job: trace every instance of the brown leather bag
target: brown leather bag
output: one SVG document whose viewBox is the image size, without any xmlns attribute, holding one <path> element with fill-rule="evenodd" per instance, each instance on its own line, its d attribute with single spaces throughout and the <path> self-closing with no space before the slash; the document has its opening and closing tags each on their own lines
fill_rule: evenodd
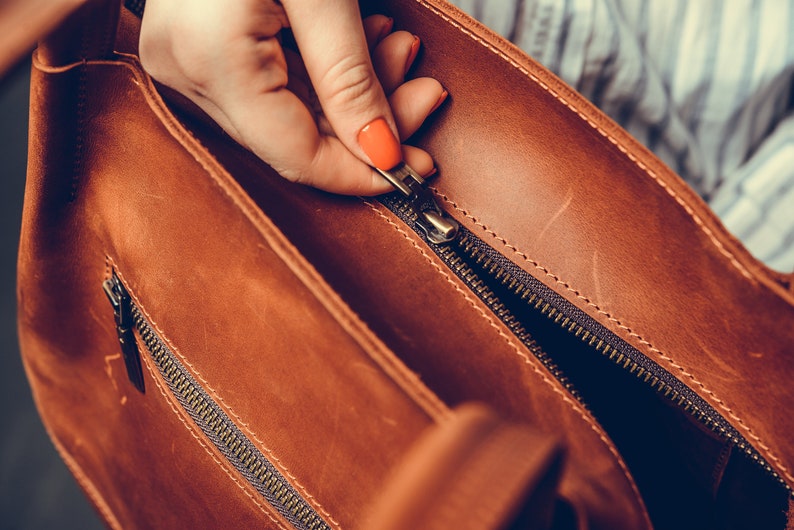
<svg viewBox="0 0 794 530">
<path fill-rule="evenodd" d="M 165 101 L 135 57 L 139 19 L 113 1 L 87 1 L 35 54 L 31 98 L 30 160 L 19 262 L 19 322 L 24 361 L 41 415 L 57 448 L 110 528 L 693 528 L 793 528 L 794 444 L 791 440 L 794 366 L 794 277 L 773 272 L 751 257 L 685 183 L 609 119 L 526 55 L 442 0 L 365 1 L 361 8 L 394 16 L 396 27 L 420 35 L 425 46 L 415 74 L 437 77 L 450 93 L 449 103 L 411 141 L 432 152 L 441 172 L 415 198 L 398 193 L 375 200 L 334 196 L 285 181 L 178 97 Z M 431 224 L 439 219 L 459 222 L 458 235 L 444 242 Z"/>
</svg>

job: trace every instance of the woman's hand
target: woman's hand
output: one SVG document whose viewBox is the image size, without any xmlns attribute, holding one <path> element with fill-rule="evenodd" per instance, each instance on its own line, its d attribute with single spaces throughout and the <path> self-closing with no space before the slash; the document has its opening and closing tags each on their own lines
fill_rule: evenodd
<svg viewBox="0 0 794 530">
<path fill-rule="evenodd" d="M 435 169 L 429 154 L 415 147 L 402 146 L 402 154 L 397 139 L 410 136 L 447 95 L 439 83 L 427 77 L 404 82 L 405 74 L 419 50 L 419 39 L 405 31 L 391 32 L 392 20 L 378 14 L 361 21 L 356 0 L 236 0 L 228 3 L 221 0 L 147 0 L 142 27 L 140 49 L 142 64 L 154 78 L 191 99 L 240 143 L 262 158 L 285 178 L 337 193 L 368 195 L 386 192 L 392 187 L 367 164 L 390 170 L 402 157 L 423 176 Z M 290 26 L 301 54 L 282 46 L 281 31 Z"/>
</svg>

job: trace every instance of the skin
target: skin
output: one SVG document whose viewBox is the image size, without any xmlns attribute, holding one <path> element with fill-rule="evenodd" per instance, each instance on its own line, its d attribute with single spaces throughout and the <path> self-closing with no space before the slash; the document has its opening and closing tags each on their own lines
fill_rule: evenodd
<svg viewBox="0 0 794 530">
<path fill-rule="evenodd" d="M 148 0 L 141 29 L 140 56 L 145 69 L 158 81 L 188 97 L 239 142 L 276 169 L 284 178 L 336 193 L 356 195 L 372 195 L 392 190 L 389 184 L 369 166 L 370 160 L 356 141 L 360 129 L 381 116 L 401 141 L 415 132 L 445 94 L 439 82 L 431 78 L 404 79 L 414 57 L 410 49 L 416 38 L 405 31 L 392 31 L 392 20 L 377 14 L 362 21 L 356 0 L 237 0 L 228 3 L 221 0 Z M 404 160 L 421 174 L 427 175 L 435 169 L 430 155 L 419 148 L 402 145 Z M 290 28 L 301 54 L 281 44 L 285 28 Z"/>
</svg>

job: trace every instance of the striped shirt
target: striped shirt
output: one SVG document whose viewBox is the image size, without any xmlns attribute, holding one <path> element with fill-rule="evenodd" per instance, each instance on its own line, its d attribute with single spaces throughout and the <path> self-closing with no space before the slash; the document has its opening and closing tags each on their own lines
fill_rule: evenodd
<svg viewBox="0 0 794 530">
<path fill-rule="evenodd" d="M 455 4 L 524 49 L 613 118 L 689 183 L 707 201 L 726 226 L 755 256 L 777 270 L 794 272 L 794 4 L 792 0 L 456 0 Z"/>
</svg>

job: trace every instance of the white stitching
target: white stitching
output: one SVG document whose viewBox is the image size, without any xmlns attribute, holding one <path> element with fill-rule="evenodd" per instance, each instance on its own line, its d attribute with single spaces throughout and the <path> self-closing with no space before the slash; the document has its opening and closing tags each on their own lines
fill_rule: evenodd
<svg viewBox="0 0 794 530">
<path fill-rule="evenodd" d="M 208 390 L 213 398 L 222 403 L 224 407 L 233 417 L 239 421 L 239 425 L 249 434 L 253 437 L 260 447 L 277 466 L 293 483 L 314 506 L 320 512 L 335 526 L 341 530 L 341 524 L 317 501 L 316 497 L 309 493 L 306 489 L 275 454 L 265 445 L 247 423 L 243 422 L 239 415 L 225 401 L 195 367 L 192 363 L 183 356 L 179 350 L 167 337 L 135 294 L 135 290 L 131 289 L 129 293 L 138 308 L 145 316 L 150 325 L 156 330 L 158 337 L 166 343 L 171 350 L 185 365 L 189 367 L 195 376 L 202 382 L 204 387 Z M 116 273 L 124 283 L 128 284 L 123 274 L 115 267 Z M 108 257 L 109 263 L 114 263 L 112 259 Z"/>
<path fill-rule="evenodd" d="M 616 147 L 636 165 L 661 186 L 685 211 L 700 228 L 721 254 L 728 258 L 731 264 L 745 277 L 751 281 L 757 281 L 753 276 L 723 244 L 714 233 L 684 200 L 652 170 L 643 163 L 620 142 L 545 83 L 500 50 L 485 41 L 423 0 L 415 0 L 467 36 L 507 62 L 567 107 Z M 727 405 L 683 367 L 674 361 L 608 313 L 601 309 L 539 264 L 535 263 L 513 246 L 480 223 L 448 198 L 444 197 L 446 201 L 454 205 L 456 209 L 479 224 L 517 254 L 562 285 L 628 333 L 688 377 L 714 400 L 747 434 L 751 438 L 755 440 L 770 460 L 777 462 L 782 472 L 790 481 L 794 480 L 787 467 L 761 440 Z"/>
<path fill-rule="evenodd" d="M 716 237 L 712 230 L 707 227 L 703 221 L 681 197 L 664 182 L 660 179 L 658 175 L 635 157 L 626 147 L 562 96 L 553 90 L 528 70 L 516 62 L 503 52 L 459 24 L 423 0 L 414 0 L 418 3 L 426 7 L 445 21 L 453 26 L 479 44 L 504 60 L 535 83 L 576 114 L 595 130 L 614 145 L 636 165 L 661 186 L 690 216 L 715 246 L 721 254 L 725 256 L 741 274 L 752 281 L 756 281 L 752 274 L 740 263 L 733 253 L 728 250 Z"/>
<path fill-rule="evenodd" d="M 759 446 L 770 460 L 777 462 L 782 472 L 789 480 L 794 481 L 794 477 L 790 473 L 787 466 L 783 464 L 781 459 L 774 454 L 770 449 L 744 422 L 740 417 L 736 416 L 730 407 L 720 399 L 691 373 L 684 367 L 675 361 L 609 313 L 605 311 L 580 292 L 551 272 L 545 267 L 530 258 L 516 247 L 500 236 L 466 211 L 444 194 L 433 188 L 438 194 L 441 199 L 496 239 L 516 255 L 550 278 L 570 292 L 578 299 L 582 301 L 622 329 L 664 360 L 686 376 L 704 392 L 710 395 L 720 408 L 736 421 L 741 429 L 745 431 L 748 436 L 757 442 Z"/>
<path fill-rule="evenodd" d="M 212 451 L 191 425 L 187 423 L 176 407 L 172 402 L 172 398 L 160 382 L 159 371 L 156 375 L 154 369 L 150 366 L 150 362 L 148 358 L 143 358 L 144 363 L 159 391 L 171 409 L 183 425 L 212 459 L 259 508 L 273 523 L 283 530 L 288 530 L 267 509 L 248 489 L 227 467 Z"/>
<path fill-rule="evenodd" d="M 563 392 L 537 365 L 533 360 L 522 351 L 520 346 L 514 342 L 514 338 L 504 332 L 494 321 L 471 297 L 468 292 L 462 289 L 427 253 L 407 232 L 385 215 L 376 206 L 364 200 L 365 204 L 403 236 L 457 292 L 473 307 L 505 341 L 518 356 L 556 393 L 583 419 L 598 436 L 613 456 L 627 479 L 640 505 L 643 505 L 640 494 L 629 471 L 616 449 L 610 442 L 606 435 L 601 429 L 587 414 L 580 405 Z"/>
</svg>

